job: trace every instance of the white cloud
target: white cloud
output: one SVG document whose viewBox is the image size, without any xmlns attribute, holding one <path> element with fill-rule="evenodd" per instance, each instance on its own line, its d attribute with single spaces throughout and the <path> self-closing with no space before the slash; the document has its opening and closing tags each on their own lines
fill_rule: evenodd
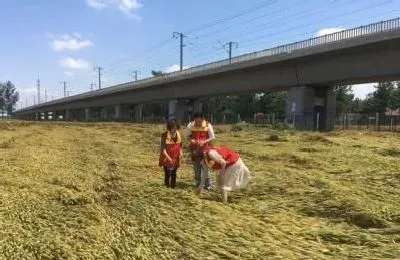
<svg viewBox="0 0 400 260">
<path fill-rule="evenodd" d="M 17 91 L 21 94 L 26 94 L 24 95 L 30 94 L 37 93 L 37 88 L 35 87 L 19 88 L 17 86 Z"/>
<path fill-rule="evenodd" d="M 83 38 L 82 37 L 82 35 L 80 33 L 76 32 L 75 33 L 74 31 L 73 36 L 79 39 Z"/>
<path fill-rule="evenodd" d="M 64 75 L 72 77 L 75 76 L 75 73 L 71 71 L 64 71 Z"/>
<path fill-rule="evenodd" d="M 114 78 L 110 76 L 103 76 L 101 80 L 103 80 L 101 81 L 109 84 L 110 84 L 114 82 L 115 82 Z"/>
<path fill-rule="evenodd" d="M 137 0 L 120 0 L 120 2 L 118 6 L 118 9 L 126 13 L 130 13 L 142 7 L 142 4 Z"/>
<path fill-rule="evenodd" d="M 19 93 L 20 102 L 22 102 L 23 107 L 33 105 L 34 103 L 34 99 L 36 102 L 37 96 L 37 87 L 32 86 L 28 87 L 19 87 L 17 86 L 16 88 Z"/>
<path fill-rule="evenodd" d="M 89 68 L 90 64 L 90 63 L 83 59 L 76 59 L 69 57 L 68 57 L 60 60 L 60 64 L 63 68 L 70 69 L 85 69 Z"/>
<path fill-rule="evenodd" d="M 67 50 L 72 51 L 76 51 L 93 46 L 94 44 L 89 40 L 80 39 L 82 38 L 80 34 L 75 32 L 72 36 L 67 34 L 55 36 L 50 35 L 50 39 L 52 37 L 51 46 L 54 51 L 63 51 Z"/>
<path fill-rule="evenodd" d="M 99 9 L 105 8 L 107 6 L 106 1 L 107 0 L 86 0 L 87 5 L 94 8 Z"/>
<path fill-rule="evenodd" d="M 98 9 L 102 9 L 108 7 L 112 7 L 117 8 L 121 11 L 128 15 L 128 17 L 138 20 L 142 19 L 138 15 L 134 14 L 134 12 L 139 9 L 143 6 L 140 2 L 139 0 L 86 0 L 87 5 L 93 8 Z"/>
<path fill-rule="evenodd" d="M 171 73 L 172 72 L 179 71 L 180 69 L 180 65 L 175 64 L 165 69 L 166 74 L 167 73 Z M 183 69 L 187 69 L 189 67 L 187 66 L 183 66 Z"/>
<path fill-rule="evenodd" d="M 344 28 L 338 27 L 331 27 L 329 28 L 323 28 L 319 30 L 315 33 L 315 37 L 319 37 L 324 35 L 331 34 L 345 30 Z"/>
<path fill-rule="evenodd" d="M 374 86 L 375 86 L 379 83 L 368 83 L 364 84 L 360 84 L 354 85 L 352 86 L 353 92 L 356 98 L 364 99 L 370 93 L 374 91 Z"/>
</svg>

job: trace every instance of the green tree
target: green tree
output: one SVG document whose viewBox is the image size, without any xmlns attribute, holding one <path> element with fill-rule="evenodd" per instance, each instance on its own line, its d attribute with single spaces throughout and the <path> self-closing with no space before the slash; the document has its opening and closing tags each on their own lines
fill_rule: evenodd
<svg viewBox="0 0 400 260">
<path fill-rule="evenodd" d="M 244 94 L 237 97 L 235 101 L 236 101 L 233 108 L 231 108 L 235 110 L 236 114 L 240 114 L 242 118 L 253 118 L 253 116 L 256 111 L 258 104 L 257 106 L 257 101 L 256 94 Z"/>
<path fill-rule="evenodd" d="M 381 114 L 385 113 L 389 107 L 391 96 L 395 90 L 394 83 L 390 82 L 382 82 L 375 86 L 375 90 L 369 98 L 370 106 L 371 104 L 375 111 Z"/>
<path fill-rule="evenodd" d="M 158 117 L 162 116 L 163 117 L 167 115 L 168 111 L 168 107 L 166 103 L 164 102 L 155 102 L 157 103 L 153 103 L 145 104 L 143 107 L 143 116 L 153 116 Z"/>
<path fill-rule="evenodd" d="M 369 93 L 366 97 L 362 102 L 362 112 L 365 113 L 374 113 L 376 112 L 375 99 L 373 95 L 373 93 Z"/>
<path fill-rule="evenodd" d="M 269 93 L 265 93 L 258 95 L 259 104 L 258 107 L 258 111 L 256 112 L 274 113 L 278 116 L 284 116 L 285 114 L 286 104 L 287 100 L 287 96 L 286 92 L 271 92 Z"/>
<path fill-rule="evenodd" d="M 396 86 L 394 87 L 389 99 L 388 105 L 389 109 L 393 111 L 394 110 L 400 109 L 400 82 L 397 82 Z"/>
<path fill-rule="evenodd" d="M 334 90 L 336 97 L 336 98 L 337 110 L 336 108 L 337 113 L 349 112 L 351 110 L 354 97 L 352 86 L 345 85 L 343 86 L 336 86 Z"/>
<path fill-rule="evenodd" d="M 16 90 L 15 86 L 9 81 L 3 83 L 0 82 L 0 108 L 6 110 L 8 114 L 11 114 L 12 112 L 15 108 L 15 106 L 19 99 L 19 94 Z"/>
<path fill-rule="evenodd" d="M 164 74 L 162 71 L 158 71 L 152 70 L 151 73 L 154 77 L 161 76 Z"/>
<path fill-rule="evenodd" d="M 356 113 L 360 113 L 364 112 L 365 101 L 359 98 L 356 98 L 352 101 L 350 111 Z"/>
<path fill-rule="evenodd" d="M 203 105 L 203 112 L 207 115 L 212 113 L 215 116 L 223 116 L 223 115 L 232 120 L 236 120 L 238 114 L 240 114 L 242 119 L 248 119 L 253 117 L 254 113 L 260 112 L 269 113 L 274 113 L 280 115 L 285 115 L 286 97 L 286 92 L 273 92 L 271 93 L 252 94 L 254 93 L 229 96 L 222 96 L 202 98 L 201 101 Z"/>
</svg>

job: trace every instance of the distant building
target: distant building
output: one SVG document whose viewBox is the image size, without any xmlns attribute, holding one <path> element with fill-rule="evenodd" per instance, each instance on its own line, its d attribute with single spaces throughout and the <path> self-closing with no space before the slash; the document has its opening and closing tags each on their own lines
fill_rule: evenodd
<svg viewBox="0 0 400 260">
<path fill-rule="evenodd" d="M 385 112 L 385 115 L 390 116 L 390 115 L 395 116 L 400 116 L 400 109 L 396 109 L 398 110 L 387 110 L 387 112 Z"/>
</svg>

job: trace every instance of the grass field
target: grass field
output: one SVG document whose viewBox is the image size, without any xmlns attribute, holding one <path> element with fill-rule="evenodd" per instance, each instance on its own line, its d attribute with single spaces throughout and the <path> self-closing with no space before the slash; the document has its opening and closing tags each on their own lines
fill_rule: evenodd
<svg viewBox="0 0 400 260">
<path fill-rule="evenodd" d="M 0 259 L 400 259 L 400 134 L 350 131 L 321 134 L 309 132 L 276 131 L 264 128 L 251 128 L 233 132 L 216 127 L 218 142 L 238 151 L 254 176 L 247 190 L 232 193 L 230 204 L 221 204 L 217 192 L 206 193 L 201 199 L 193 193 L 191 168 L 188 159 L 178 174 L 178 188 L 174 190 L 162 188 L 162 171 L 158 168 L 159 138 L 163 126 L 119 124 L 57 124 L 14 122 L 10 123 L 0 122 Z"/>
</svg>

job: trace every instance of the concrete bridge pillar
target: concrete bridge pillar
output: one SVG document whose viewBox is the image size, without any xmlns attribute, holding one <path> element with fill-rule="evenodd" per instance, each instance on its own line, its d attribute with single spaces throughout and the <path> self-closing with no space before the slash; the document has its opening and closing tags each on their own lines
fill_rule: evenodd
<svg viewBox="0 0 400 260">
<path fill-rule="evenodd" d="M 333 87 L 323 86 L 302 86 L 300 87 L 294 87 L 289 90 L 287 94 L 287 101 L 286 114 L 287 122 L 294 125 L 297 129 L 314 130 L 329 131 L 334 129 L 336 105 L 335 96 L 333 91 Z"/>
<path fill-rule="evenodd" d="M 325 130 L 329 131 L 334 130 L 335 126 L 336 118 L 336 110 L 337 106 L 336 101 L 336 96 L 334 92 L 334 87 L 327 87 L 326 90 L 325 110 L 325 111 L 327 119 L 325 121 Z"/>
<path fill-rule="evenodd" d="M 65 109 L 64 118 L 65 121 L 70 121 L 71 119 L 71 112 L 68 108 L 66 111 Z"/>
<path fill-rule="evenodd" d="M 50 120 L 51 114 L 51 112 L 46 112 L 48 111 L 44 112 L 44 120 Z"/>
<path fill-rule="evenodd" d="M 202 102 L 198 100 L 195 100 L 193 103 L 193 112 L 202 112 Z"/>
<path fill-rule="evenodd" d="M 56 121 L 57 119 L 57 111 L 53 111 L 52 114 L 52 121 Z"/>
<path fill-rule="evenodd" d="M 143 105 L 141 104 L 137 104 L 134 108 L 134 121 L 137 123 L 141 123 L 143 120 Z"/>
<path fill-rule="evenodd" d="M 54 111 L 54 116 L 53 120 L 57 121 L 59 118 L 59 111 Z"/>
<path fill-rule="evenodd" d="M 104 121 L 108 120 L 108 111 L 107 107 L 103 107 L 102 109 L 101 107 L 100 118 L 103 122 Z"/>
<path fill-rule="evenodd" d="M 114 112 L 114 120 L 118 121 L 122 119 L 121 116 L 121 105 L 115 105 Z"/>
<path fill-rule="evenodd" d="M 182 122 L 182 121 L 184 118 L 185 112 L 187 108 L 185 104 L 182 100 L 170 100 L 168 104 L 168 118 L 169 118 L 173 117 L 177 119 L 178 122 Z"/>
<path fill-rule="evenodd" d="M 86 122 L 90 121 L 91 117 L 91 112 L 90 108 L 85 108 L 85 112 L 84 110 L 85 114 L 85 120 Z"/>
</svg>

